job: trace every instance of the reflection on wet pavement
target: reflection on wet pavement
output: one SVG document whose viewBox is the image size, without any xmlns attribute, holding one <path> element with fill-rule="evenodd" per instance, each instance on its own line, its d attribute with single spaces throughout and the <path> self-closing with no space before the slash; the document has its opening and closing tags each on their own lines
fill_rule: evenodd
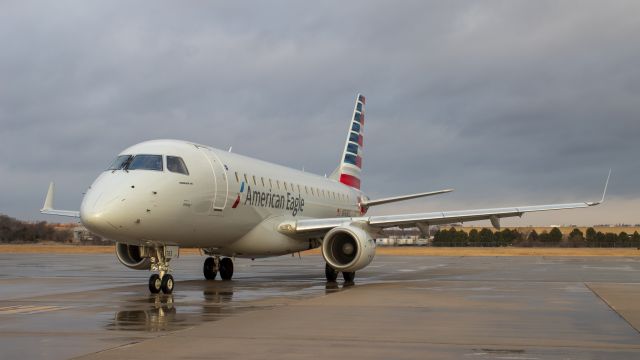
<svg viewBox="0 0 640 360">
<path fill-rule="evenodd" d="M 289 258 L 285 257 L 260 261 L 237 260 L 234 281 L 207 281 L 201 278 L 202 256 L 185 256 L 176 261 L 173 274 L 176 279 L 176 289 L 173 295 L 149 294 L 146 283 L 150 272 L 129 270 L 121 266 L 112 255 L 0 255 L 2 270 L 0 301 L 0 346 L 7 349 L 2 358 L 66 358 L 126 343 L 135 342 L 247 311 L 283 305 L 297 299 L 322 295 L 340 290 L 343 285 L 338 283 L 327 286 L 324 280 L 323 262 L 320 257 Z"/>
<path fill-rule="evenodd" d="M 509 302 L 512 297 L 520 296 L 515 303 L 526 306 L 530 300 L 521 289 L 540 287 L 540 291 L 551 290 L 560 294 L 552 305 L 559 307 L 568 300 L 578 305 L 591 295 L 581 282 L 635 282 L 640 271 L 640 260 L 632 258 L 590 259 L 586 260 L 534 257 L 512 258 L 412 257 L 379 257 L 367 268 L 357 274 L 355 284 L 327 283 L 324 277 L 324 262 L 320 256 L 305 256 L 301 259 L 284 257 L 255 261 L 237 260 L 234 281 L 207 281 L 202 279 L 201 270 L 204 257 L 184 256 L 173 264 L 176 287 L 173 295 L 150 295 L 147 288 L 149 272 L 129 270 L 123 267 L 111 255 L 0 255 L 0 343 L 3 359 L 67 358 L 141 341 L 174 331 L 184 329 L 249 311 L 278 307 L 302 299 L 317 297 L 369 284 L 399 284 L 405 282 L 422 285 L 432 295 L 445 291 L 451 295 L 459 287 L 468 301 L 488 300 Z M 496 291 L 495 284 L 503 284 Z"/>
<path fill-rule="evenodd" d="M 105 329 L 117 331 L 133 331 L 156 332 L 177 330 L 203 322 L 215 321 L 230 315 L 239 313 L 243 311 L 267 308 L 279 305 L 304 295 L 319 294 L 319 286 L 286 286 L 266 287 L 262 285 L 248 288 L 247 284 L 240 285 L 236 282 L 209 281 L 188 281 L 180 283 L 181 291 L 171 295 L 157 294 L 149 294 L 145 297 L 132 291 L 120 298 L 122 304 L 115 313 L 112 320 L 106 323 Z M 337 282 L 324 283 L 324 294 L 329 294 L 354 285 L 353 283 L 342 284 Z M 287 296 L 288 299 L 278 299 L 279 296 Z M 237 300 L 234 302 L 234 293 Z M 198 296 L 201 290 L 201 298 Z"/>
</svg>

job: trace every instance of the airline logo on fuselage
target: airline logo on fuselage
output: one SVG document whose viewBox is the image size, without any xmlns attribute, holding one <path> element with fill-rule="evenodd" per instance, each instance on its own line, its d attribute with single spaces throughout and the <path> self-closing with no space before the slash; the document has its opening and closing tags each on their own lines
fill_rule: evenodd
<svg viewBox="0 0 640 360">
<path fill-rule="evenodd" d="M 300 195 L 292 194 L 288 192 L 285 195 L 257 190 L 252 190 L 250 186 L 248 186 L 244 205 L 248 205 L 256 207 L 260 207 L 285 210 L 291 211 L 292 215 L 296 216 L 299 212 L 303 212 L 304 202 L 304 198 Z"/>
</svg>

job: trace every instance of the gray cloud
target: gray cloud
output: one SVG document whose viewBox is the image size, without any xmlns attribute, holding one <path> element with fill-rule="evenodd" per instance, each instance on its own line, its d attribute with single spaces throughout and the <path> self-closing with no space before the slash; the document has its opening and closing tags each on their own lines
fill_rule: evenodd
<svg viewBox="0 0 640 360">
<path fill-rule="evenodd" d="M 608 167 L 614 167 L 610 202 L 593 214 L 566 212 L 524 218 L 521 222 L 639 222 L 637 180 L 640 174 L 640 111 L 637 98 L 640 93 L 640 48 L 636 47 L 640 4 L 634 1 L 442 2 L 438 1 L 269 2 L 198 3 L 61 1 L 46 3 L 7 1 L 0 6 L 0 177 L 4 186 L 0 196 L 0 213 L 35 220 L 49 179 L 58 183 L 58 207 L 78 208 L 82 192 L 119 151 L 132 144 L 152 138 L 181 138 L 224 148 L 234 145 L 234 151 L 321 174 L 333 171 L 339 155 L 356 91 L 368 96 L 363 188 L 374 197 L 455 186 L 455 194 L 375 210 L 379 212 L 471 208 L 597 198 Z"/>
</svg>

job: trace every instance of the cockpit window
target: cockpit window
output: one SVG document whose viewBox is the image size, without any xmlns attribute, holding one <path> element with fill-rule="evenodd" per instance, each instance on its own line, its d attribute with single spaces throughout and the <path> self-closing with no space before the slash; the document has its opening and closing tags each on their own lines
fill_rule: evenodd
<svg viewBox="0 0 640 360">
<path fill-rule="evenodd" d="M 126 168 L 128 170 L 151 170 L 162 171 L 163 169 L 162 155 L 145 155 L 135 155 Z"/>
<path fill-rule="evenodd" d="M 190 175 L 189 174 L 188 170 L 182 158 L 174 156 L 167 156 L 167 169 L 172 172 L 179 173 L 186 175 Z"/>
<path fill-rule="evenodd" d="M 124 168 L 128 163 L 132 157 L 131 155 L 121 155 L 116 158 L 108 168 L 108 170 L 119 170 Z"/>
</svg>

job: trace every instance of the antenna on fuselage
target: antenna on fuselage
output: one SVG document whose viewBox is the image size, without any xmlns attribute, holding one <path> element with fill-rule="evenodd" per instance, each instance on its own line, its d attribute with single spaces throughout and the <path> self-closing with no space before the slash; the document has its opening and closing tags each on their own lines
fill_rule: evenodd
<svg viewBox="0 0 640 360">
<path fill-rule="evenodd" d="M 233 152 L 232 151 L 232 146 L 230 146 L 228 150 L 229 153 Z"/>
</svg>

